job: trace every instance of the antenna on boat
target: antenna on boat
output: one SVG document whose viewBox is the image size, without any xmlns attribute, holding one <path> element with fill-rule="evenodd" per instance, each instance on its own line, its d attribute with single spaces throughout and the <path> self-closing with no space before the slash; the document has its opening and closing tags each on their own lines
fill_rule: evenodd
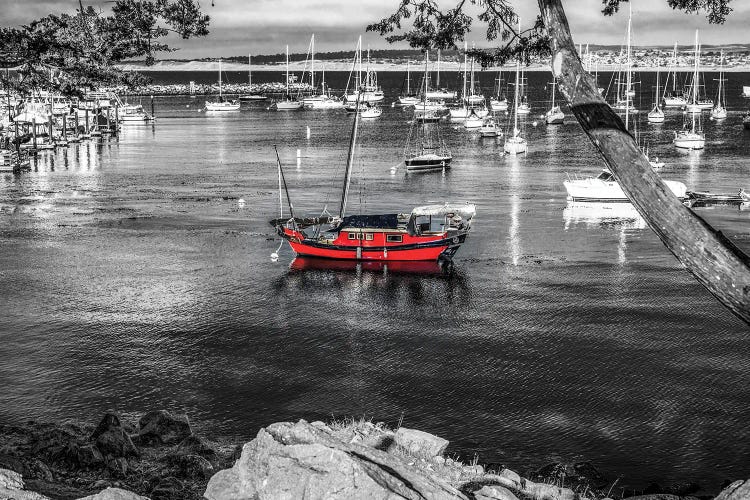
<svg viewBox="0 0 750 500">
<path fill-rule="evenodd" d="M 357 96 L 354 121 L 350 138 L 349 150 L 346 167 L 345 178 L 340 207 L 339 218 L 343 219 L 344 217 L 347 201 L 350 184 L 352 162 L 353 164 L 354 150 L 358 126 L 360 111 L 359 111 L 361 99 L 364 90 L 360 87 Z"/>
</svg>

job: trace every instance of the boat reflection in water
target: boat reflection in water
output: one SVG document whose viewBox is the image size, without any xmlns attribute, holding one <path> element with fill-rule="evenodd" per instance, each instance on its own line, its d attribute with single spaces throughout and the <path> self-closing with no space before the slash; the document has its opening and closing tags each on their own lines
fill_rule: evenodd
<svg viewBox="0 0 750 500">
<path fill-rule="evenodd" d="M 451 260 L 443 259 L 436 261 L 362 261 L 331 259 L 311 257 L 296 257 L 290 264 L 289 271 L 322 271 L 345 272 L 374 272 L 386 274 L 395 274 L 430 275 L 437 276 L 450 274 L 453 270 L 453 264 Z"/>
<path fill-rule="evenodd" d="M 619 228 L 634 229 L 644 229 L 648 226 L 645 221 L 631 203 L 585 202 L 569 201 L 563 212 L 563 216 L 566 230 L 572 225 L 582 224 L 588 226 L 615 226 Z"/>
</svg>

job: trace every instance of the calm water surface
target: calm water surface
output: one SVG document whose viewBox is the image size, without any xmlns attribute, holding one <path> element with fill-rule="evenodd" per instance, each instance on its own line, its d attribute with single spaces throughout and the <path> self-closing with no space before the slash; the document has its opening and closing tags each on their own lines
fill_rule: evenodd
<svg viewBox="0 0 750 500">
<path fill-rule="evenodd" d="M 157 98 L 157 126 L 127 126 L 119 138 L 40 155 L 30 173 L 0 176 L 0 341 L 0 424 L 33 418 L 93 418 L 110 407 L 131 415 L 162 407 L 186 412 L 206 433 L 252 437 L 260 427 L 279 420 L 356 415 L 427 430 L 450 439 L 452 451 L 524 470 L 555 460 L 591 460 L 612 478 L 624 473 L 623 483 L 638 486 L 691 480 L 715 490 L 725 478 L 747 478 L 750 408 L 750 341 L 747 328 L 713 299 L 675 260 L 629 206 L 568 204 L 562 182 L 569 175 L 596 175 L 603 164 L 571 117 L 560 127 L 532 126 L 545 107 L 547 74 L 531 75 L 533 114 L 524 124 L 531 152 L 517 158 L 501 157 L 503 143 L 443 122 L 440 129 L 454 154 L 454 168 L 444 173 L 408 175 L 399 167 L 410 114 L 388 107 L 380 119 L 362 123 L 350 204 L 351 212 L 407 211 L 418 204 L 470 200 L 478 205 L 477 221 L 450 274 L 427 267 L 356 268 L 296 261 L 286 245 L 276 263 L 269 259 L 280 243 L 267 221 L 279 213 L 273 144 L 278 144 L 296 210 L 313 215 L 338 198 L 351 118 L 342 112 L 275 113 L 260 105 L 218 116 L 200 112 L 204 99 Z M 663 177 L 683 181 L 692 189 L 732 192 L 750 185 L 750 134 L 742 130 L 740 114 L 747 105 L 732 91 L 750 76 L 731 74 L 730 117 L 723 123 L 706 122 L 707 146 L 704 152 L 684 154 L 670 146 L 673 130 L 683 124 L 681 112 L 670 112 L 663 125 L 639 124 L 642 139 L 666 164 Z M 727 206 L 697 210 L 745 250 L 750 251 L 750 212 Z M 390 103 L 401 82 L 401 75 L 382 75 Z M 651 103 L 644 83 L 643 108 Z M 483 74 L 488 89 L 493 75 Z"/>
</svg>

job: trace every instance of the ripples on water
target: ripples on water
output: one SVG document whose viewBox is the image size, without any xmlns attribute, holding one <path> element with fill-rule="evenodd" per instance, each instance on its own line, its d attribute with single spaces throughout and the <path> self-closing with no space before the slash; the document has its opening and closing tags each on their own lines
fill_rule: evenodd
<svg viewBox="0 0 750 500">
<path fill-rule="evenodd" d="M 625 484 L 695 480 L 716 489 L 724 478 L 745 478 L 750 365 L 747 330 L 684 271 L 635 212 L 626 206 L 566 203 L 562 181 L 566 175 L 595 175 L 603 164 L 572 119 L 556 128 L 525 126 L 531 153 L 517 158 L 501 157 L 502 143 L 445 123 L 441 125 L 454 157 L 454 168 L 445 173 L 409 175 L 389 170 L 401 160 L 409 114 L 388 107 L 380 119 L 362 124 L 362 139 L 350 204 L 352 213 L 386 211 L 445 200 L 476 201 L 479 213 L 472 233 L 448 272 L 424 264 L 354 265 L 294 260 L 287 246 L 274 264 L 269 257 L 279 244 L 267 220 L 277 215 L 278 197 L 272 144 L 278 144 L 297 211 L 314 214 L 338 197 L 351 117 L 331 112 L 275 113 L 249 106 L 240 113 L 209 117 L 199 111 L 203 99 L 157 99 L 158 125 L 127 127 L 118 139 L 40 155 L 31 172 L 0 177 L 0 298 L 5 306 L 0 321 L 0 423 L 32 418 L 92 418 L 109 407 L 136 414 L 158 406 L 185 411 L 208 432 L 252 437 L 260 426 L 287 419 L 361 415 L 426 430 L 450 439 L 452 450 L 521 469 L 551 461 L 590 459 L 612 477 L 625 473 Z M 743 102 L 730 97 L 731 116 L 724 124 L 707 122 L 707 150 L 684 155 L 671 147 L 671 133 L 683 120 L 679 113 L 670 113 L 665 124 L 650 127 L 640 115 L 642 136 L 666 163 L 663 177 L 685 181 L 689 188 L 728 192 L 750 185 L 747 167 L 750 139 L 738 120 Z M 733 207 L 716 207 L 698 212 L 749 251 L 748 213 Z M 543 75 L 532 75 L 534 116 L 544 111 Z M 390 101 L 401 80 L 394 75 L 382 75 Z"/>
</svg>

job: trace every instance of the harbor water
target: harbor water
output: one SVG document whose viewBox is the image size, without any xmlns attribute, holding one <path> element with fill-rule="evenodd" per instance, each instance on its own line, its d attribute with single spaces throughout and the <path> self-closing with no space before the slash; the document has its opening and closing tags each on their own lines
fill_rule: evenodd
<svg viewBox="0 0 750 500">
<path fill-rule="evenodd" d="M 432 432 L 451 441 L 449 452 L 526 472 L 552 461 L 592 461 L 609 479 L 631 487 L 693 481 L 714 492 L 725 479 L 746 478 L 750 443 L 750 337 L 746 326 L 727 311 L 679 264 L 629 204 L 568 203 L 562 180 L 599 174 L 604 162 L 568 111 L 565 124 L 547 127 L 538 116 L 548 108 L 547 73 L 529 74 L 532 112 L 521 124 L 530 152 L 516 157 L 502 155 L 503 142 L 443 121 L 439 126 L 454 157 L 451 170 L 407 175 L 401 164 L 412 113 L 390 105 L 400 89 L 403 74 L 380 74 L 386 95 L 382 117 L 362 122 L 349 201 L 349 213 L 389 213 L 445 201 L 472 201 L 478 206 L 475 222 L 451 269 L 420 265 L 361 266 L 299 260 L 284 243 L 275 262 L 269 257 L 281 244 L 268 221 L 280 214 L 274 143 L 278 148 L 296 212 L 311 215 L 337 210 L 352 118 L 342 111 L 273 112 L 264 104 L 244 104 L 240 113 L 203 113 L 204 97 L 155 98 L 156 125 L 124 125 L 120 137 L 90 141 L 38 155 L 29 172 L 0 178 L 0 423 L 69 418 L 95 419 L 108 408 L 133 416 L 158 407 L 184 412 L 206 433 L 251 439 L 262 426 L 281 420 L 364 417 Z M 669 109 L 663 125 L 646 124 L 655 74 L 643 74 L 637 121 L 640 142 L 665 163 L 661 176 L 684 182 L 690 190 L 730 193 L 750 186 L 750 131 L 742 130 L 741 115 L 750 104 L 738 95 L 749 74 L 728 74 L 729 119 L 717 123 L 704 118 L 706 150 L 684 154 L 671 145 L 674 130 L 682 128 L 683 112 Z M 694 209 L 745 251 L 750 253 L 750 211 L 734 205 Z M 344 87 L 347 75 L 331 74 L 333 87 Z M 483 86 L 490 92 L 494 74 L 482 73 Z M 199 80 L 195 75 L 172 74 L 174 81 Z M 257 74 L 252 80 L 278 80 L 278 74 Z"/>
</svg>

